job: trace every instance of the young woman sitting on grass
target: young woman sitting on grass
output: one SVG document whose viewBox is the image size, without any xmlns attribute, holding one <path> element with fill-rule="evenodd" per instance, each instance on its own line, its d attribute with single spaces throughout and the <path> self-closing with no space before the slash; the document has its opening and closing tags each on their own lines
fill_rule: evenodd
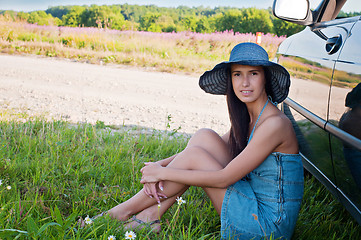
<svg viewBox="0 0 361 240">
<path fill-rule="evenodd" d="M 290 239 L 295 226 L 303 194 L 303 169 L 299 153 L 297 140 L 290 121 L 274 104 L 281 102 L 287 97 L 290 83 L 289 73 L 281 66 L 268 60 L 268 55 L 262 47 L 252 43 L 241 43 L 234 47 L 230 55 L 230 60 L 217 65 L 210 71 L 205 72 L 200 78 L 200 87 L 208 93 L 226 95 L 231 125 L 231 130 L 222 136 L 209 129 L 203 129 L 196 132 L 182 152 L 169 158 L 156 162 L 148 163 L 141 169 L 143 189 L 130 199 L 107 211 L 110 216 L 123 221 L 131 219 L 126 227 L 134 228 L 145 223 L 160 231 L 159 216 L 163 215 L 189 187 L 196 186 L 202 187 L 212 202 L 221 220 L 221 239 L 257 239 L 269 237 Z M 159 211 L 157 205 L 161 202 Z"/>
</svg>

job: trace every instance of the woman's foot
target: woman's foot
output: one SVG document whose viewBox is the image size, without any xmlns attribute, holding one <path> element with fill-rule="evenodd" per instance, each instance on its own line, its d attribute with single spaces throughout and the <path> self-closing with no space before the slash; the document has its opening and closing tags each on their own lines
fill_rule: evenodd
<svg viewBox="0 0 361 240">
<path fill-rule="evenodd" d="M 142 229 L 146 227 L 151 229 L 153 231 L 151 232 L 159 233 L 161 230 L 160 220 L 159 219 L 148 221 L 144 221 L 138 218 L 134 215 L 133 216 L 124 226 L 124 229 L 131 229 L 133 230 L 138 229 Z"/>
</svg>

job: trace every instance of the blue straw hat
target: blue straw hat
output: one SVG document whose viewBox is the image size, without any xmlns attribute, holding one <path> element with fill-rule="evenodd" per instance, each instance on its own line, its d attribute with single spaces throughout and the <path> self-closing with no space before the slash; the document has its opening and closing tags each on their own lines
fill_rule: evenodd
<svg viewBox="0 0 361 240">
<path fill-rule="evenodd" d="M 243 65 L 256 66 L 262 66 L 268 69 L 269 75 L 269 79 L 266 81 L 270 81 L 271 91 L 269 94 L 273 102 L 279 103 L 286 99 L 289 91 L 290 81 L 290 76 L 288 72 L 285 68 L 278 64 L 270 61 L 267 52 L 260 46 L 254 43 L 250 43 L 240 43 L 233 48 L 231 52 L 229 61 L 225 61 L 218 64 L 211 70 L 204 73 L 199 80 L 199 85 L 205 92 L 220 95 L 225 95 L 227 91 L 227 81 L 229 72 L 228 69 L 232 63 Z"/>
</svg>

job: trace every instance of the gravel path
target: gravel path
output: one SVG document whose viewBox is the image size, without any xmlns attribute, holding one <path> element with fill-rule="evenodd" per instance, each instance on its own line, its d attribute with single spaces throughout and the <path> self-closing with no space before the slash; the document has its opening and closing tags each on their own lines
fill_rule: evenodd
<svg viewBox="0 0 361 240">
<path fill-rule="evenodd" d="M 44 58 L 34 56 L 0 55 L 0 104 L 2 111 L 7 110 L 35 115 L 43 115 L 50 119 L 63 119 L 73 123 L 81 122 L 94 123 L 101 121 L 107 124 L 132 126 L 133 125 L 161 130 L 171 130 L 181 128 L 178 132 L 193 133 L 200 128 L 212 128 L 220 134 L 225 133 L 230 127 L 225 97 L 207 94 L 198 87 L 198 78 L 189 76 L 155 72 L 148 72 L 142 69 L 117 66 L 105 66 L 82 63 L 62 59 Z M 321 117 L 326 119 L 327 107 L 327 100 L 329 89 L 326 85 L 315 82 L 297 79 L 292 79 L 293 88 L 290 93 L 290 97 Z M 335 88 L 333 92 L 333 107 L 330 111 L 330 119 L 338 119 L 344 111 L 344 99 L 349 89 Z M 167 128 L 168 116 L 171 116 L 170 128 Z M 303 119 L 299 114 L 295 113 L 296 119 Z"/>
<path fill-rule="evenodd" d="M 165 130 L 168 122 L 167 117 L 171 115 L 170 130 L 181 127 L 180 132 L 191 133 L 202 127 L 211 128 L 222 134 L 229 128 L 228 114 L 224 96 L 215 96 L 204 93 L 198 86 L 198 78 L 188 76 L 154 72 L 148 72 L 138 69 L 115 66 L 102 66 L 57 59 L 28 56 L 0 55 L 0 104 L 2 110 L 9 110 L 17 112 L 24 112 L 30 115 L 43 115 L 51 119 L 62 119 L 72 122 L 83 122 L 94 123 L 102 120 L 105 124 L 124 125 L 138 125 L 144 127 Z"/>
</svg>

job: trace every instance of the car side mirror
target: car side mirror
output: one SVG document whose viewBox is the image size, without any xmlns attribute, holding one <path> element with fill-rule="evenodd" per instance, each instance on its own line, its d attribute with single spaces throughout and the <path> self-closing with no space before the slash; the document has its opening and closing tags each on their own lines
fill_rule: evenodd
<svg viewBox="0 0 361 240">
<path fill-rule="evenodd" d="M 273 4 L 273 14 L 277 17 L 281 19 L 302 25 L 310 25 L 313 23 L 312 20 L 312 13 L 311 15 L 309 0 L 275 0 Z"/>
</svg>

